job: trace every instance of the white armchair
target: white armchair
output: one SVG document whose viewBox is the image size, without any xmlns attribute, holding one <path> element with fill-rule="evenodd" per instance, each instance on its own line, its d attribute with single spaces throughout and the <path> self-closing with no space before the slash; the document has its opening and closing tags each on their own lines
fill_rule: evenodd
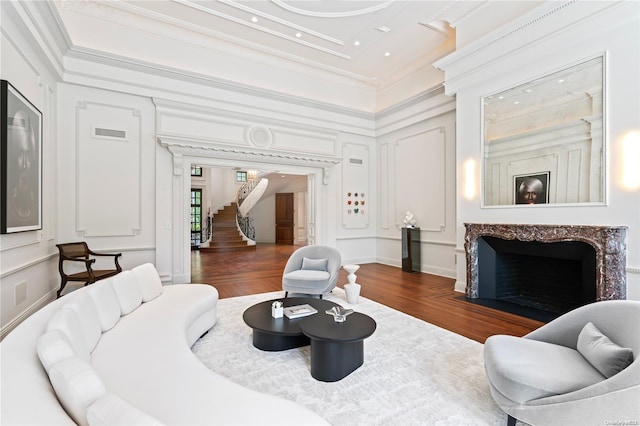
<svg viewBox="0 0 640 426">
<path fill-rule="evenodd" d="M 321 299 L 323 294 L 328 293 L 336 286 L 338 274 L 341 264 L 341 256 L 338 250 L 332 247 L 319 245 L 317 246 L 308 246 L 302 247 L 293 252 L 287 262 L 283 273 L 282 284 L 286 298 L 289 293 L 299 293 L 309 295 L 320 295 Z"/>
<path fill-rule="evenodd" d="M 640 301 L 615 300 L 597 302 L 575 309 L 521 338 L 499 335 L 489 337 L 485 343 L 484 354 L 485 367 L 492 396 L 501 409 L 508 414 L 508 425 L 515 425 L 515 419 L 534 425 L 603 425 L 626 420 L 640 421 Z M 624 366 L 631 360 L 631 364 L 617 373 L 612 373 L 612 366 Z M 595 327 L 584 327 L 591 322 Z"/>
</svg>

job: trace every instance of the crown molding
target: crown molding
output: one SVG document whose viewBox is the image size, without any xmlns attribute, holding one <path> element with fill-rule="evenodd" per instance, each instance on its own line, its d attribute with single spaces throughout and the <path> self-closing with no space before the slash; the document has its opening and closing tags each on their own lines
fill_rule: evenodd
<svg viewBox="0 0 640 426">
<path fill-rule="evenodd" d="M 247 85 L 194 72 L 187 71 L 112 54 L 78 46 L 73 46 L 67 54 L 68 57 L 103 65 L 111 66 L 122 69 L 186 82 L 237 93 L 264 98 L 274 101 L 303 106 L 343 115 L 362 120 L 373 120 L 374 114 L 305 98 Z M 73 71 L 66 71 L 72 73 Z"/>
<path fill-rule="evenodd" d="M 446 72 L 445 85 L 449 95 L 455 94 L 461 81 L 476 72 L 478 68 L 485 67 L 520 51 L 527 46 L 538 43 L 579 24 L 621 6 L 627 2 L 584 2 L 576 0 L 562 1 L 548 1 L 513 21 L 461 48 L 449 55 L 433 63 L 433 67 Z"/>
<path fill-rule="evenodd" d="M 40 51 L 46 59 L 45 63 L 59 79 L 62 79 L 64 72 L 63 58 L 72 46 L 71 40 L 54 5 L 50 2 L 46 1 L 25 2 L 1 1 L 2 12 L 10 16 L 17 15 L 13 19 L 17 22 L 22 21 L 32 43 L 36 51 Z M 4 27 L 2 32 L 6 34 Z"/>
</svg>

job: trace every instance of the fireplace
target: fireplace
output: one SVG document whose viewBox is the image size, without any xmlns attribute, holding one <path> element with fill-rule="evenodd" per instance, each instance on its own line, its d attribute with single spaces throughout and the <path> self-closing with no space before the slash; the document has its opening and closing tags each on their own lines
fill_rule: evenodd
<svg viewBox="0 0 640 426">
<path fill-rule="evenodd" d="M 548 321 L 579 306 L 600 300 L 617 299 L 626 299 L 626 252 L 625 241 L 626 227 L 481 224 L 466 224 L 465 246 L 467 261 L 467 280 L 466 295 L 468 300 L 543 321 Z"/>
</svg>

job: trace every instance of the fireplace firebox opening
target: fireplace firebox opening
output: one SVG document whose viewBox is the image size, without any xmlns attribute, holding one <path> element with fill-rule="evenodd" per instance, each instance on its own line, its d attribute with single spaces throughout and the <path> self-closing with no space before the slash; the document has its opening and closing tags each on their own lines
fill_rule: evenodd
<svg viewBox="0 0 640 426">
<path fill-rule="evenodd" d="M 566 241 L 549 243 L 533 241 L 504 240 L 496 237 L 485 236 L 478 239 L 478 299 L 473 302 L 494 305 L 501 305 L 502 309 L 544 321 L 550 320 L 580 306 L 596 301 L 596 251 L 591 245 L 578 241 Z"/>
</svg>

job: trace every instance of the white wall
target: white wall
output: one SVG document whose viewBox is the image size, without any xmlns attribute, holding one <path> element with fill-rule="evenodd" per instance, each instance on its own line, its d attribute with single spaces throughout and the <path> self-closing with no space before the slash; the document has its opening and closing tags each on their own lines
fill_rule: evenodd
<svg viewBox="0 0 640 426">
<path fill-rule="evenodd" d="M 456 52 L 437 64 L 445 70 L 447 93 L 457 97 L 457 164 L 459 181 L 457 203 L 457 241 L 458 263 L 456 288 L 463 292 L 466 281 L 466 268 L 464 252 L 464 222 L 604 225 L 624 225 L 629 227 L 627 234 L 627 296 L 632 299 L 640 299 L 640 191 L 624 188 L 621 174 L 625 154 L 622 149 L 622 138 L 627 132 L 640 129 L 640 78 L 640 2 L 579 2 L 564 4 L 550 2 L 544 4 L 508 27 L 502 28 Z M 514 206 L 495 208 L 482 208 L 480 200 L 481 152 L 482 121 L 480 109 L 482 96 L 500 91 L 565 67 L 603 52 L 607 54 L 607 136 L 608 205 L 556 205 Z M 476 164 L 471 183 L 475 193 L 465 197 L 465 163 L 470 160 Z"/>
<path fill-rule="evenodd" d="M 455 196 L 456 180 L 455 167 L 456 163 L 455 146 L 456 141 L 454 99 L 444 95 L 444 89 L 438 88 L 412 102 L 389 111 L 377 120 L 382 135 L 377 138 L 378 168 L 377 174 L 378 196 L 377 258 L 379 262 L 401 267 L 401 230 L 406 212 L 412 211 L 421 230 L 421 271 L 455 278 L 456 204 Z"/>
<path fill-rule="evenodd" d="M 154 110 L 152 102 L 145 98 L 108 91 L 60 83 L 58 105 L 59 126 L 58 161 L 59 168 L 58 184 L 61 189 L 58 199 L 59 205 L 64 214 L 59 215 L 59 229 L 58 242 L 85 241 L 95 251 L 122 252 L 121 264 L 125 270 L 142 263 L 155 261 L 155 163 Z M 123 131 L 126 135 L 123 139 L 95 136 L 95 128 Z"/>
<path fill-rule="evenodd" d="M 40 110 L 43 116 L 42 147 L 42 230 L 0 235 L 0 338 L 8 332 L 23 319 L 55 297 L 55 291 L 59 286 L 59 277 L 57 271 L 57 250 L 55 245 L 58 241 L 57 206 L 58 188 L 56 184 L 58 169 L 56 160 L 57 142 L 56 134 L 58 123 L 56 113 L 58 68 L 59 64 L 49 62 L 38 43 L 20 23 L 24 13 L 23 6 L 1 1 L 0 77 L 10 82 L 17 90 Z"/>
</svg>

